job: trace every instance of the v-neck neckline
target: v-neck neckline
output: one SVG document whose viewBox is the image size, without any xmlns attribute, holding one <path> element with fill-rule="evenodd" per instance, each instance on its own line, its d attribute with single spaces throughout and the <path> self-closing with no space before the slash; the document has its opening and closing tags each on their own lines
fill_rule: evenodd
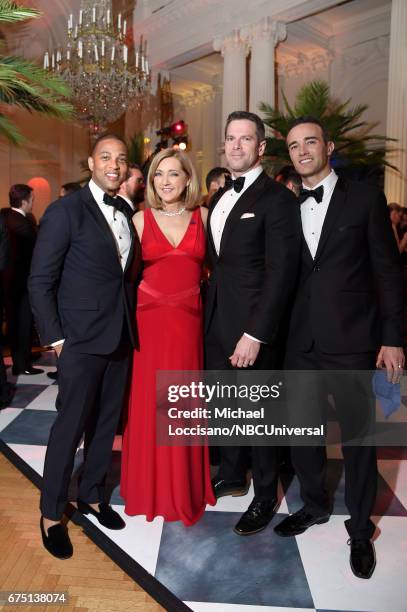
<svg viewBox="0 0 407 612">
<path fill-rule="evenodd" d="M 165 233 L 161 228 L 151 209 L 150 213 L 159 231 L 162 235 L 166 241 L 171 247 L 171 248 L 175 250 L 178 249 L 183 242 L 186 237 L 186 236 L 191 225 L 191 222 L 195 211 L 192 211 L 192 213 L 189 221 L 185 231 L 179 243 L 175 246 L 174 246 Z"/>
</svg>

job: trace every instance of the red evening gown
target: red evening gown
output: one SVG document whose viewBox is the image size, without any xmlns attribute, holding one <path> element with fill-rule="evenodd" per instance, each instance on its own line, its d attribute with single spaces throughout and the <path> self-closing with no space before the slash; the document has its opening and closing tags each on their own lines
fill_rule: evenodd
<svg viewBox="0 0 407 612">
<path fill-rule="evenodd" d="M 204 512 L 206 503 L 214 505 L 215 501 L 211 485 L 208 448 L 204 446 L 156 446 L 156 370 L 201 370 L 203 366 L 203 336 L 201 296 L 199 291 L 206 240 L 200 211 L 198 207 L 192 214 L 187 230 L 177 247 L 173 247 L 160 229 L 150 209 L 144 211 L 144 228 L 141 242 L 144 265 L 143 278 L 138 288 L 136 316 L 139 336 L 139 349 L 134 352 L 128 419 L 123 436 L 121 488 L 121 494 L 125 501 L 125 512 L 129 515 L 145 515 L 149 522 L 159 515 L 168 521 L 181 520 L 187 527 L 196 522 Z"/>
</svg>

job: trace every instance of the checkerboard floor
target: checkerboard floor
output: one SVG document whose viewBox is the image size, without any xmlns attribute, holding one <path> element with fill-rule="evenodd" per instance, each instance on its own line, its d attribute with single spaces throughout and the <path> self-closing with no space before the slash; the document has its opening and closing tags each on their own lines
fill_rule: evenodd
<svg viewBox="0 0 407 612">
<path fill-rule="evenodd" d="M 334 496 L 334 513 L 328 523 L 313 527 L 297 538 L 281 539 L 273 531 L 274 524 L 301 506 L 297 479 L 289 474 L 283 475 L 281 489 L 282 501 L 278 514 L 266 530 L 255 536 L 243 538 L 233 534 L 232 527 L 252 499 L 252 491 L 240 498 L 221 498 L 215 507 L 209 507 L 203 517 L 195 526 L 187 528 L 178 523 L 164 523 L 160 517 L 149 523 L 142 517 L 124 516 L 123 503 L 118 490 L 120 463 L 120 438 L 117 437 L 109 477 L 114 508 L 125 518 L 127 526 L 123 531 L 113 532 L 99 526 L 93 517 L 84 520 L 94 523 L 90 530 L 97 542 L 109 543 L 126 558 L 126 567 L 131 570 L 131 564 L 143 569 L 146 580 L 141 585 L 154 596 L 164 585 L 179 601 L 173 598 L 168 610 L 190 609 L 199 612 L 329 611 L 334 612 L 406 612 L 407 604 L 407 447 L 390 447 L 378 449 L 380 475 L 378 496 L 373 519 L 377 526 L 376 538 L 377 568 L 372 578 L 366 581 L 355 578 L 351 572 L 348 559 L 347 534 L 343 523 L 348 514 L 343 500 L 344 480 L 340 450 L 334 447 L 329 449 L 329 485 Z M 31 377 L 20 376 L 16 381 L 17 391 L 11 405 L 0 412 L 0 437 L 22 466 L 28 466 L 33 474 L 42 475 L 44 459 L 49 431 L 56 415 L 54 405 L 58 387 L 45 374 L 55 369 L 53 353 L 43 353 L 37 365 L 45 370 L 44 374 Z M 405 397 L 397 419 L 407 421 L 407 402 Z M 82 461 L 82 451 L 78 448 L 75 465 L 78 470 Z M 71 487 L 72 499 L 75 499 L 75 475 Z"/>
</svg>

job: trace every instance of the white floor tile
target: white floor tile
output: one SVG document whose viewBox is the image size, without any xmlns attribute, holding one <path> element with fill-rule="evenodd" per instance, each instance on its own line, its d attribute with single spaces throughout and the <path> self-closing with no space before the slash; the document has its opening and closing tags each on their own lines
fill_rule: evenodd
<svg viewBox="0 0 407 612">
<path fill-rule="evenodd" d="M 6 408 L 0 411 L 0 432 L 8 426 L 22 411 L 22 409 L 16 408 Z"/>
<path fill-rule="evenodd" d="M 227 496 L 218 499 L 215 506 L 207 506 L 206 511 L 214 511 L 233 512 L 242 513 L 246 511 L 254 496 L 253 482 L 252 481 L 248 493 L 244 496 L 237 497 Z M 278 512 L 283 513 L 289 513 L 287 504 L 282 492 L 281 485 L 279 485 L 279 499 L 283 498 L 280 506 Z"/>
<path fill-rule="evenodd" d="M 36 410 L 55 411 L 55 401 L 57 396 L 58 390 L 58 385 L 51 385 L 46 387 L 43 392 L 38 395 L 27 407 L 31 410 Z"/>
<path fill-rule="evenodd" d="M 9 444 L 9 447 L 18 455 L 32 468 L 39 474 L 42 476 L 45 458 L 46 450 L 46 446 L 35 445 L 19 444 Z"/>
<path fill-rule="evenodd" d="M 406 509 L 407 509 L 407 461 L 403 460 L 399 461 L 393 460 L 379 460 L 378 463 L 379 471 Z M 407 518 L 406 521 L 406 530 L 407 528 Z"/>
<path fill-rule="evenodd" d="M 43 373 L 31 376 L 27 376 L 23 375 L 15 376 L 11 375 L 11 370 L 9 376 L 9 380 L 14 384 L 22 385 L 29 384 L 48 385 L 52 385 L 55 381 L 51 380 L 46 374 L 50 371 L 55 371 L 55 367 L 40 365 L 42 366 L 34 366 L 45 371 Z"/>
<path fill-rule="evenodd" d="M 163 525 L 163 521 L 162 517 L 156 517 L 153 522 L 148 522 L 141 516 L 130 517 L 125 514 L 123 506 L 113 505 L 112 507 L 117 511 L 126 523 L 126 528 L 119 531 L 110 530 L 100 526 L 96 518 L 91 515 L 87 515 L 87 518 L 100 528 L 100 530 L 119 546 L 147 571 L 154 576 L 155 573 Z"/>
<path fill-rule="evenodd" d="M 405 578 L 405 569 L 407 565 L 407 531 L 405 527 L 406 518 L 392 517 L 380 517 L 381 533 L 375 543 L 377 558 L 377 567 L 371 579 L 367 580 L 358 579 L 352 574 L 349 564 L 349 548 L 346 543 L 348 536 L 343 523 L 346 517 L 332 516 L 330 521 L 323 525 L 313 527 L 297 538 L 297 542 L 314 602 L 315 608 L 365 612 L 406 612 L 407 582 Z"/>
</svg>

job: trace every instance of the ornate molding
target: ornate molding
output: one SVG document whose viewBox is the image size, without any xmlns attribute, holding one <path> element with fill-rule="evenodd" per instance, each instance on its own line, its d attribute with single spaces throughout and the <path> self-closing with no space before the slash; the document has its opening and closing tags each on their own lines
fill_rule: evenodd
<svg viewBox="0 0 407 612">
<path fill-rule="evenodd" d="M 238 29 L 235 29 L 228 35 L 224 37 L 214 39 L 213 44 L 213 49 L 218 52 L 222 52 L 221 53 L 223 57 L 227 51 L 241 51 L 247 56 L 249 52 L 249 47 L 247 41 L 247 36 L 243 35 L 242 31 Z"/>
<path fill-rule="evenodd" d="M 183 105 L 187 107 L 193 107 L 203 105 L 207 103 L 211 103 L 215 97 L 215 92 L 214 88 L 210 87 L 206 87 L 198 89 L 194 89 L 190 92 L 186 92 L 180 93 L 174 92 L 174 95 L 178 97 Z"/>
<path fill-rule="evenodd" d="M 264 17 L 257 23 L 247 28 L 247 38 L 252 46 L 257 40 L 263 40 L 272 41 L 275 47 L 278 43 L 285 40 L 287 36 L 287 29 L 286 24 L 268 17 Z"/>
<path fill-rule="evenodd" d="M 278 61 L 278 75 L 287 77 L 287 78 L 300 76 L 306 72 L 317 72 L 325 69 L 329 67 L 335 57 L 335 53 L 331 50 L 319 51 L 310 54 L 298 53 L 297 60 L 290 60 L 283 62 Z"/>
</svg>

